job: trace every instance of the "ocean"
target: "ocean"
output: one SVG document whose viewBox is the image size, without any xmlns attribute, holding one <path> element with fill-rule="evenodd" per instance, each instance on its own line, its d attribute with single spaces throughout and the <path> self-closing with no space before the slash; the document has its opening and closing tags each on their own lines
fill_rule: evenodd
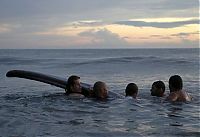
<svg viewBox="0 0 200 137">
<path fill-rule="evenodd" d="M 54 136 L 59 137 L 108 137 L 112 136 L 117 137 L 147 137 L 183 137 L 200 136 L 200 114 L 199 71 L 199 49 L 33 49 L 22 49 L 18 50 L 12 49 L 0 49 L 0 137 L 33 137 L 37 136 L 48 137 Z M 17 69 L 38 72 L 62 77 L 67 79 L 71 75 L 77 75 L 81 77 L 81 81 L 92 85 L 97 81 L 103 81 L 107 84 L 109 91 L 115 92 L 124 95 L 126 85 L 132 82 L 136 83 L 139 89 L 138 100 L 117 98 L 104 101 L 100 101 L 93 99 L 86 98 L 80 99 L 71 99 L 64 95 L 64 90 L 44 83 L 25 79 L 15 78 L 6 78 L 6 72 L 13 69 Z M 163 80 L 166 86 L 166 95 L 169 94 L 168 81 L 170 76 L 179 74 L 183 80 L 183 87 L 194 99 L 190 102 L 183 103 L 179 102 L 173 103 L 165 101 L 165 98 L 158 98 L 150 96 L 150 89 L 153 82 L 159 80 Z"/>
</svg>

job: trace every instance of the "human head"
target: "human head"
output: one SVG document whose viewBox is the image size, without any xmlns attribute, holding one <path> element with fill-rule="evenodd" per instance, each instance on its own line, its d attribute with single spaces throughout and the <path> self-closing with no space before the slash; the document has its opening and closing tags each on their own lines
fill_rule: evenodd
<svg viewBox="0 0 200 137">
<path fill-rule="evenodd" d="M 177 91 L 178 90 L 182 90 L 183 85 L 182 78 L 178 75 L 174 75 L 170 77 L 169 82 L 169 86 L 170 92 Z"/>
<path fill-rule="evenodd" d="M 135 98 L 137 97 L 138 92 L 138 88 L 136 84 L 134 83 L 129 83 L 126 88 L 125 90 L 126 96 L 131 96 Z"/>
<path fill-rule="evenodd" d="M 99 81 L 95 83 L 93 87 L 94 95 L 95 97 L 100 99 L 104 99 L 108 97 L 108 90 L 106 84 L 103 82 Z"/>
<path fill-rule="evenodd" d="M 74 92 L 81 92 L 80 77 L 76 76 L 77 75 L 73 75 L 69 77 L 67 83 L 67 88 L 65 89 L 67 89 L 66 93 L 69 93 L 67 94 Z"/>
<path fill-rule="evenodd" d="M 160 81 L 155 81 L 152 85 L 151 91 L 151 95 L 154 96 L 160 97 L 164 96 L 165 88 L 165 86 L 164 82 Z"/>
</svg>

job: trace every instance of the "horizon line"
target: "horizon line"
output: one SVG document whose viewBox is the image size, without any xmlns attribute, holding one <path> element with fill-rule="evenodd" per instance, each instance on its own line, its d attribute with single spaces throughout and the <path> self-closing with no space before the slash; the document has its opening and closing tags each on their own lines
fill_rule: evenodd
<svg viewBox="0 0 200 137">
<path fill-rule="evenodd" d="M 140 47 L 142 48 L 0 48 L 0 50 L 105 50 L 109 49 L 107 50 L 113 49 L 111 50 L 120 49 L 200 49 L 200 47 L 173 47 L 175 48 L 171 47 L 170 48 L 166 47 L 154 47 L 144 48 Z"/>
</svg>

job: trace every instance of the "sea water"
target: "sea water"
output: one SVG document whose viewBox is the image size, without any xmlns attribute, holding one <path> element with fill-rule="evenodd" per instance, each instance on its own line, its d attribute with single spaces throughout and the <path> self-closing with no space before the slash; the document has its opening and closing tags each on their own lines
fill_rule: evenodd
<svg viewBox="0 0 200 137">
<path fill-rule="evenodd" d="M 62 50 L 50 49 L 36 50 L 0 50 L 0 136 L 4 137 L 8 136 L 27 137 L 43 136 L 74 137 L 103 137 L 108 137 L 113 136 L 117 137 L 148 136 L 148 137 L 161 136 L 169 137 L 174 136 L 200 136 L 200 123 L 199 64 L 199 49 L 97 49 L 66 49 Z M 98 101 L 94 99 L 71 99 L 64 95 L 64 90 L 44 83 L 18 78 L 8 78 L 5 76 L 6 72 L 13 69 L 19 69 L 38 72 L 62 77 L 67 79 L 69 75 L 77 75 L 81 77 L 81 81 L 92 85 L 97 81 L 105 81 L 110 91 L 124 95 L 125 88 L 128 83 L 133 82 L 137 84 L 139 88 L 138 100 L 128 99 L 109 99 L 106 101 Z M 163 80 L 166 86 L 166 95 L 169 94 L 168 81 L 169 77 L 175 74 L 180 75 L 183 80 L 184 88 L 193 98 L 192 102 L 180 103 L 172 103 L 165 101 L 165 98 L 150 97 L 150 89 L 153 82 L 157 80 Z"/>
</svg>

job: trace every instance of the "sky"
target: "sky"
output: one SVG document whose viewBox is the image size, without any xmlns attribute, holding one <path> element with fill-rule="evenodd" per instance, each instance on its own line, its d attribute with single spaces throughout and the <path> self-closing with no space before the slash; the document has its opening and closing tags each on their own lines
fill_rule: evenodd
<svg viewBox="0 0 200 137">
<path fill-rule="evenodd" d="M 103 48 L 199 48 L 199 0 L 0 0 L 0 49 L 71 49 L 82 48 L 80 49 L 96 48 L 100 49 Z"/>
</svg>

